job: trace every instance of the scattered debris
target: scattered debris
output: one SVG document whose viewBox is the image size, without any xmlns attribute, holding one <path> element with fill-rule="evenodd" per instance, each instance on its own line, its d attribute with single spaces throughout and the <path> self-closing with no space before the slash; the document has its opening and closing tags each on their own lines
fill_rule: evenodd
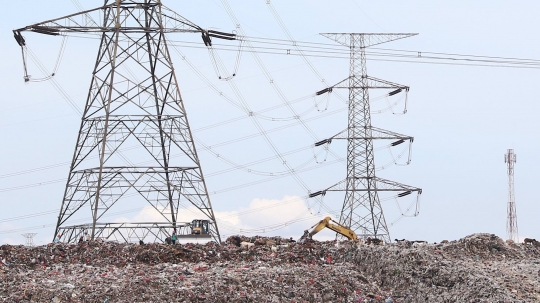
<svg viewBox="0 0 540 303">
<path fill-rule="evenodd" d="M 364 245 L 360 242 L 312 241 L 301 245 L 279 237 L 230 237 L 222 246 L 214 243 L 177 245 L 155 244 L 136 245 L 107 242 L 83 242 L 79 244 L 66 244 L 58 243 L 37 247 L 14 246 L 6 245 L 0 246 L 0 301 L 5 302 L 261 302 L 375 302 L 383 303 L 420 302 L 533 302 L 539 300 L 540 248 L 529 244 L 507 243 L 492 234 L 475 234 L 459 240 L 438 244 L 426 244 L 416 247 L 409 241 L 383 245 Z M 240 246 L 243 242 L 252 244 L 247 249 Z"/>
<path fill-rule="evenodd" d="M 526 238 L 524 240 L 525 245 L 526 244 L 530 244 L 528 243 L 532 244 L 538 241 L 536 239 Z"/>
</svg>

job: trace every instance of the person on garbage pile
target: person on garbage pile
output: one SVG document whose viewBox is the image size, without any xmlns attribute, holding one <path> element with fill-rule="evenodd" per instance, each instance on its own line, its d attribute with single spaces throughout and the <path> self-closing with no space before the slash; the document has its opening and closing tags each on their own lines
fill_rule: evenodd
<svg viewBox="0 0 540 303">
<path fill-rule="evenodd" d="M 54 238 L 53 242 L 55 243 L 59 243 L 60 241 L 61 235 L 59 234 Z"/>
<path fill-rule="evenodd" d="M 80 236 L 78 243 L 79 243 L 79 244 L 83 242 L 84 240 L 83 236 Z"/>
<path fill-rule="evenodd" d="M 171 241 L 173 245 L 176 244 L 177 237 L 176 233 L 176 229 L 174 229 L 171 237 Z"/>
<path fill-rule="evenodd" d="M 89 241 L 90 240 L 89 237 L 88 231 L 85 231 L 84 236 L 84 241 Z"/>
</svg>

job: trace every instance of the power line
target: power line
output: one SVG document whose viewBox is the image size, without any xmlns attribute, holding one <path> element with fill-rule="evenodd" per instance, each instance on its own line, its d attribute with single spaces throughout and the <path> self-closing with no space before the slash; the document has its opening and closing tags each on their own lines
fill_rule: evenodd
<svg viewBox="0 0 540 303">
<path fill-rule="evenodd" d="M 407 63 L 429 64 L 442 65 L 469 66 L 480 67 L 518 68 L 521 69 L 540 69 L 540 63 L 534 62 L 533 61 L 520 63 L 521 62 L 515 62 L 488 60 L 475 60 L 465 59 L 443 58 L 420 56 L 422 57 L 379 53 L 375 53 L 365 52 L 371 61 Z M 270 50 L 266 51 L 267 48 L 261 48 L 261 50 L 244 50 L 245 52 L 274 55 L 297 56 L 304 56 L 320 58 L 335 59 L 348 59 L 348 54 L 344 53 L 337 53 L 336 55 L 332 55 L 332 53 L 321 51 L 306 51 L 302 54 L 297 54 L 287 49 L 281 49 L 281 52 Z M 427 61 L 428 60 L 440 60 L 455 61 L 478 62 L 485 62 L 484 64 L 476 63 L 437 62 Z M 415 61 L 411 60 L 384 59 L 376 58 L 371 58 L 372 57 L 394 57 L 410 59 L 419 59 Z M 193 48 L 204 48 L 199 46 L 181 45 L 176 45 L 179 46 Z M 231 49 L 225 48 L 214 48 L 214 49 L 226 51 L 231 51 Z"/>
<path fill-rule="evenodd" d="M 244 36 L 239 39 L 250 39 L 260 41 L 256 43 L 284 45 L 294 46 L 294 44 L 306 44 L 305 48 L 306 47 L 322 49 L 339 50 L 343 50 L 348 54 L 347 48 L 335 44 L 327 43 L 320 43 L 307 41 L 303 41 L 280 39 L 260 37 L 248 36 Z M 415 50 L 411 50 L 395 49 L 385 48 L 370 47 L 366 48 L 366 54 L 372 53 L 371 50 L 379 50 L 395 52 L 404 52 L 418 54 L 427 54 L 444 55 L 465 57 L 484 58 L 490 59 L 513 60 L 526 61 L 531 62 L 535 62 L 540 63 L 540 59 L 521 58 L 513 57 L 492 56 L 471 54 L 463 54 L 444 52 L 438 52 Z M 268 42 L 270 41 L 276 41 L 274 42 Z"/>
<path fill-rule="evenodd" d="M 337 46 L 333 44 L 308 41 L 282 39 L 251 36 L 242 36 L 238 35 L 236 39 L 249 42 L 260 44 L 291 46 L 288 48 L 273 48 L 252 46 L 251 49 L 262 49 L 261 51 L 247 50 L 243 49 L 242 52 L 255 52 L 267 54 L 285 55 L 292 56 L 303 56 L 324 58 L 347 59 L 348 51 L 342 47 Z M 527 65 L 535 65 L 540 64 L 540 59 L 495 56 L 468 54 L 463 54 L 448 52 L 438 52 L 415 50 L 394 49 L 370 47 L 366 49 L 366 55 L 373 56 L 386 56 L 403 57 L 403 55 L 388 53 L 377 53 L 370 50 L 379 50 L 397 53 L 401 52 L 415 54 L 416 56 L 407 55 L 407 58 L 438 59 L 439 60 L 454 60 L 473 61 L 494 63 L 499 64 L 492 67 L 513 67 L 500 64 Z M 344 56 L 338 56 L 288 53 L 292 48 L 297 47 L 303 52 L 323 52 L 328 49 L 327 53 L 333 53 Z M 449 57 L 443 58 L 432 57 L 434 58 L 423 56 L 426 54 L 465 57 L 489 59 L 499 59 L 497 60 L 482 60 L 458 59 Z M 185 44 L 192 44 L 191 46 L 187 45 L 181 45 L 184 47 L 203 49 L 208 49 L 204 46 L 199 46 L 199 43 L 186 41 L 171 40 L 169 41 Z M 221 48 L 212 47 L 215 50 L 233 51 L 237 52 L 238 48 L 231 49 L 229 45 L 216 43 L 212 46 L 221 46 Z M 99 40 L 101 38 L 94 36 L 84 36 L 69 33 L 69 36 L 74 37 Z M 468 64 L 471 66 L 486 66 L 484 65 Z M 321 51 L 314 51 L 309 49 L 318 49 Z M 408 62 L 406 61 L 391 61 L 394 62 Z M 275 51 L 264 51 L 264 49 L 269 50 Z M 381 60 L 371 59 L 377 61 L 383 61 Z M 422 55 L 420 58 L 418 54 Z M 516 62 L 508 60 L 515 60 Z"/>
</svg>

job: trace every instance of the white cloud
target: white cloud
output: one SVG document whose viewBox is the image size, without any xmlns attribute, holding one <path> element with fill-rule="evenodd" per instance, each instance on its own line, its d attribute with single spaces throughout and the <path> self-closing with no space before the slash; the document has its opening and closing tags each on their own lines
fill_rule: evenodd
<svg viewBox="0 0 540 303">
<path fill-rule="evenodd" d="M 304 201 L 304 199 L 297 196 L 286 196 L 282 199 L 254 199 L 252 201 L 247 209 L 242 209 L 241 212 L 245 213 L 251 211 L 255 211 L 244 215 L 244 221 L 249 225 L 258 226 L 262 226 L 274 224 L 281 222 L 286 222 L 297 219 L 310 214 L 310 211 Z"/>
<path fill-rule="evenodd" d="M 161 212 L 151 206 L 148 206 L 143 208 L 140 212 L 131 219 L 125 218 L 120 218 L 114 221 L 117 222 L 167 222 L 166 218 L 161 213 L 167 213 L 168 209 L 166 208 L 162 209 Z M 204 216 L 195 206 L 191 206 L 181 210 L 177 218 L 177 222 L 190 222 L 196 218 L 204 218 Z"/>
<path fill-rule="evenodd" d="M 262 235 L 269 236 L 278 235 L 284 237 L 292 237 L 296 239 L 302 235 L 304 230 L 308 229 L 329 214 L 317 213 L 308 206 L 304 198 L 296 196 L 286 196 L 281 199 L 263 199 L 259 198 L 252 200 L 247 208 L 242 208 L 238 211 L 230 215 L 226 218 L 234 217 L 238 224 L 223 224 L 224 219 L 216 214 L 220 225 L 221 233 L 225 235 L 230 234 Z M 334 238 L 336 234 L 327 235 L 327 232 L 321 232 L 316 238 L 320 240 L 329 240 Z"/>
</svg>

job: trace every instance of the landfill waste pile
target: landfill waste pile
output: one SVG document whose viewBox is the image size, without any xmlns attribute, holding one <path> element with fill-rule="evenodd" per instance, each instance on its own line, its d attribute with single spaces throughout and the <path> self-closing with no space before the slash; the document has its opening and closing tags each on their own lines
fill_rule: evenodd
<svg viewBox="0 0 540 303">
<path fill-rule="evenodd" d="M 489 234 L 475 234 L 459 240 L 436 244 L 427 244 L 404 241 L 382 245 L 366 245 L 359 242 L 311 241 L 301 244 L 277 237 L 272 238 L 235 236 L 228 239 L 221 246 L 215 243 L 175 245 L 157 244 L 122 244 L 110 242 L 85 242 L 78 244 L 53 244 L 37 247 L 14 246 L 6 245 L 0 246 L 0 302 L 101 302 L 105 303 L 122 302 L 379 302 L 384 303 L 415 302 L 540 302 L 540 248 L 532 244 L 514 244 Z"/>
</svg>

